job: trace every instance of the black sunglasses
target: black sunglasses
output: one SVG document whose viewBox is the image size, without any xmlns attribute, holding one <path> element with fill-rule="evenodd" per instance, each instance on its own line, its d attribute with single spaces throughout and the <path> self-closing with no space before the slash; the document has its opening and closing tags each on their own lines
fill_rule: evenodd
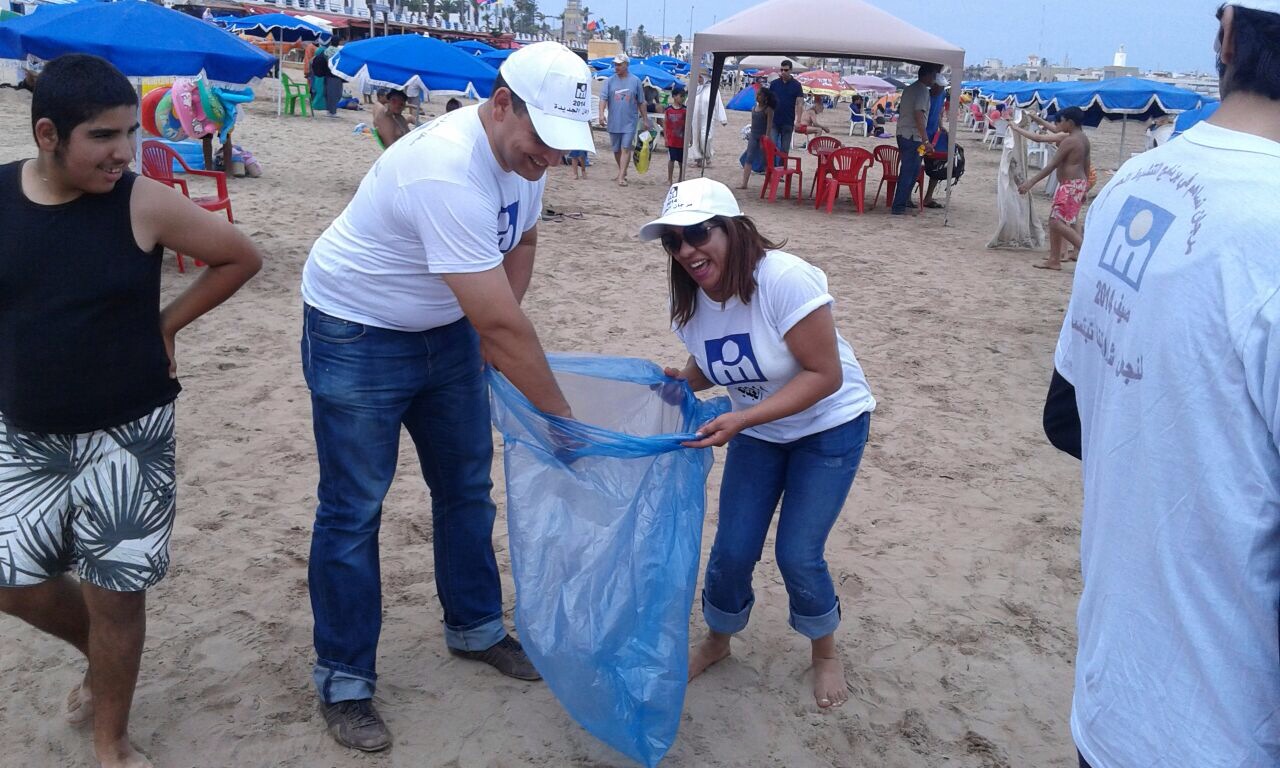
<svg viewBox="0 0 1280 768">
<path fill-rule="evenodd" d="M 711 230 L 722 227 L 722 225 L 712 220 L 700 223 L 666 231 L 660 237 L 663 246 L 667 252 L 673 254 L 679 251 L 686 241 L 690 246 L 696 248 L 705 244 L 709 239 Z"/>
</svg>

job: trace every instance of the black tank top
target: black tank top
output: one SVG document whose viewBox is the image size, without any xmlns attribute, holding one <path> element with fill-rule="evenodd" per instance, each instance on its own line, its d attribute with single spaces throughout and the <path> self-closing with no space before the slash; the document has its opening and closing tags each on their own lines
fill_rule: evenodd
<svg viewBox="0 0 1280 768">
<path fill-rule="evenodd" d="M 49 206 L 33 203 L 21 190 L 22 161 L 0 166 L 0 413 L 7 422 L 27 431 L 43 433 L 80 433 L 117 426 L 143 416 L 176 397 L 181 386 L 168 376 L 168 361 L 160 328 L 160 273 L 162 246 L 149 253 L 138 248 L 131 228 L 130 199 L 136 176 L 127 171 L 109 194 L 86 194 L 66 204 Z"/>
</svg>

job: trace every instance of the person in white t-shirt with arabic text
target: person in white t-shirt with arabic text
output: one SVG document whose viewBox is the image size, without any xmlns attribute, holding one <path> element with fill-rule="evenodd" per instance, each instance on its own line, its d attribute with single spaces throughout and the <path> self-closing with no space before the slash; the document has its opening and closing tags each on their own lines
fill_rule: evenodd
<svg viewBox="0 0 1280 768">
<path fill-rule="evenodd" d="M 1182 766 L 1276 767 L 1280 759 L 1280 203 L 1280 0 L 1233 0 L 1218 9 L 1217 60 L 1222 101 L 1216 113 L 1177 138 L 1126 161 L 1090 208 L 1045 410 L 1045 431 L 1056 446 L 1082 459 L 1081 571 L 1083 584 L 1077 616 L 1078 644 L 1070 724 L 1081 767 Z"/>
</svg>

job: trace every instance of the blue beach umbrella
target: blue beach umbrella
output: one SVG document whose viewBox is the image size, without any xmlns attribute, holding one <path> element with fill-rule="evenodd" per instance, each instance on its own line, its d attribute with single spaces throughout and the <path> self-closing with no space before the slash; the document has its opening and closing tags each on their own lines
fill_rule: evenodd
<svg viewBox="0 0 1280 768">
<path fill-rule="evenodd" d="M 690 65 L 684 61 L 670 56 L 662 55 L 654 55 L 642 60 L 645 64 L 666 70 L 674 74 L 687 74 L 690 69 Z"/>
<path fill-rule="evenodd" d="M 237 88 L 249 85 L 267 73 L 276 61 L 270 55 L 200 19 L 141 0 L 123 0 L 109 3 L 90 2 L 42 9 L 31 15 L 0 24 L 0 67 L 18 74 L 31 58 L 39 63 L 67 53 L 88 53 L 107 59 L 135 83 L 144 78 L 203 77 L 214 85 Z"/>
<path fill-rule="evenodd" d="M 607 69 L 611 69 L 613 65 L 613 58 L 606 56 L 588 60 L 588 65 L 598 72 Z"/>
<path fill-rule="evenodd" d="M 1050 104 L 1051 109 L 1058 111 L 1071 107 L 1078 107 L 1085 111 L 1085 125 L 1096 126 L 1103 120 L 1123 120 L 1117 168 L 1124 157 L 1125 130 L 1130 119 L 1142 121 L 1169 114 L 1176 114 L 1201 107 L 1207 99 L 1201 94 L 1171 85 L 1141 78 L 1124 77 L 1076 84 L 1057 93 Z"/>
<path fill-rule="evenodd" d="M 1043 82 L 1039 83 L 1029 83 L 1025 86 L 1012 92 L 1019 107 L 1026 107 L 1036 104 L 1047 106 L 1059 92 L 1076 85 L 1076 82 Z"/>
<path fill-rule="evenodd" d="M 400 34 L 358 41 L 343 46 L 330 62 L 331 69 L 345 79 L 368 82 L 376 86 L 426 92 L 443 91 L 488 98 L 498 70 L 477 57 L 440 40 L 415 34 Z"/>
<path fill-rule="evenodd" d="M 641 61 L 636 61 L 629 64 L 629 72 L 636 77 L 643 83 L 647 82 L 657 88 L 664 90 L 670 88 L 679 81 L 677 77 L 663 69 L 646 64 Z M 608 78 L 613 76 L 615 72 L 611 65 L 609 69 L 601 70 L 594 75 L 598 78 Z"/>
<path fill-rule="evenodd" d="M 485 53 L 478 54 L 477 58 L 493 67 L 498 68 L 509 56 L 515 52 L 515 49 L 498 49 Z"/>
<path fill-rule="evenodd" d="M 472 55 L 478 55 L 496 51 L 494 47 L 483 42 L 475 40 L 460 40 L 451 44 L 455 47 Z"/>
<path fill-rule="evenodd" d="M 330 32 L 299 18 L 280 13 L 270 13 L 215 21 L 229 31 L 270 39 L 279 42 L 317 42 L 326 43 L 333 37 Z"/>
<path fill-rule="evenodd" d="M 1064 88 L 1053 97 L 1053 105 L 1057 111 L 1073 106 L 1084 109 L 1090 119 L 1127 120 L 1143 120 L 1198 108 L 1207 100 L 1199 93 L 1171 85 L 1141 78 L 1123 77 L 1091 82 L 1073 83 L 1071 88 Z"/>
</svg>

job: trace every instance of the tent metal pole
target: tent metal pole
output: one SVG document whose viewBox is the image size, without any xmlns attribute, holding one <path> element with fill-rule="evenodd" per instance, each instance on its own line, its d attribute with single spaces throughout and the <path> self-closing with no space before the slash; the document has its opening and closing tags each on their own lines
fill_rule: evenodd
<svg viewBox="0 0 1280 768">
<path fill-rule="evenodd" d="M 948 226 L 951 211 L 953 158 L 957 141 L 957 127 L 959 108 L 960 82 L 963 76 L 963 64 L 958 71 L 952 70 L 952 79 L 947 100 L 950 104 L 948 145 L 945 174 L 945 195 L 943 227 Z"/>
</svg>

